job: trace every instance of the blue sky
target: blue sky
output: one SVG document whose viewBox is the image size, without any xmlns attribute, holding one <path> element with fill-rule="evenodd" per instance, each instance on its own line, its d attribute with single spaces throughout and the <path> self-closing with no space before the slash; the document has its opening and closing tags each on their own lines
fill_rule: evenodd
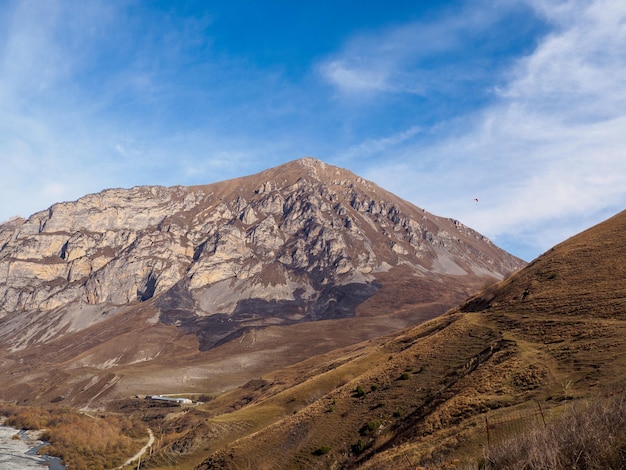
<svg viewBox="0 0 626 470">
<path fill-rule="evenodd" d="M 253 173 L 307 155 L 353 171 L 435 214 L 459 219 L 514 254 L 529 261 L 562 240 L 626 208 L 626 3 L 622 0 L 524 0 L 311 2 L 301 5 L 286 1 L 253 2 L 44 0 L 4 0 L 0 5 L 0 220 L 29 215 L 53 204 L 112 187 L 204 184 Z"/>
</svg>

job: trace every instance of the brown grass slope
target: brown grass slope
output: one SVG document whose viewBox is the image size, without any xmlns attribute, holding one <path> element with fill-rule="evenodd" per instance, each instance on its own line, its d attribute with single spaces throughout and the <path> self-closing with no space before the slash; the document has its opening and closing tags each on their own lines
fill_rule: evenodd
<svg viewBox="0 0 626 470">
<path fill-rule="evenodd" d="M 488 289 L 443 316 L 412 329 L 388 341 L 369 342 L 294 366 L 289 370 L 264 377 L 256 391 L 239 390 L 206 406 L 205 425 L 221 423 L 247 423 L 247 429 L 221 434 L 219 439 L 204 441 L 195 456 L 211 454 L 198 468 L 410 468 L 460 459 L 476 462 L 487 445 L 526 425 L 536 426 L 540 411 L 546 421 L 577 403 L 622 389 L 626 379 L 626 211 L 614 217 L 558 245 L 512 277 Z M 246 399 L 229 409 L 237 393 Z"/>
</svg>

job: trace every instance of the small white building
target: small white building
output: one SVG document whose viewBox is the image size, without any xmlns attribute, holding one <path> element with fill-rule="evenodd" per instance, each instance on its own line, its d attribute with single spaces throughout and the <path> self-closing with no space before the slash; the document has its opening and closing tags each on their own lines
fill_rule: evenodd
<svg viewBox="0 0 626 470">
<path fill-rule="evenodd" d="M 162 395 L 147 395 L 146 398 L 147 399 L 157 400 L 162 401 L 181 404 L 193 404 L 192 400 L 188 399 L 189 398 L 173 397 L 166 397 Z"/>
</svg>

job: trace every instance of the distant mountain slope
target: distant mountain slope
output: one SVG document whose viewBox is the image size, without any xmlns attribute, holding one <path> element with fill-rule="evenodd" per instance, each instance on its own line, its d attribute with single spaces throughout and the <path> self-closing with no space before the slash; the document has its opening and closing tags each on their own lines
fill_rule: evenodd
<svg viewBox="0 0 626 470">
<path fill-rule="evenodd" d="M 485 446 L 527 426 L 537 426 L 576 403 L 625 390 L 626 379 L 626 211 L 558 245 L 509 278 L 489 288 L 444 315 L 409 330 L 394 339 L 370 343 L 318 358 L 317 363 L 302 363 L 298 372 L 288 370 L 264 377 L 265 385 L 252 395 L 251 404 L 227 416 L 232 423 L 245 416 L 260 423 L 254 435 L 212 448 L 214 452 L 197 469 L 241 468 L 242 464 L 257 468 L 410 468 L 415 466 L 467 460 L 477 464 Z M 290 375 L 296 382 L 291 386 L 280 385 Z M 311 403 L 302 398 L 313 394 L 318 398 Z M 223 405 L 226 396 L 214 405 L 214 410 Z M 274 410 L 274 421 L 267 418 L 268 410 Z M 305 370 L 318 371 L 306 376 Z"/>
<path fill-rule="evenodd" d="M 312 343 L 319 343 L 319 334 L 329 339 L 326 349 L 364 339 L 438 315 L 489 281 L 502 278 L 525 263 L 494 246 L 489 240 L 457 221 L 435 216 L 344 170 L 307 157 L 248 177 L 197 187 L 113 189 L 56 205 L 25 220 L 15 220 L 0 226 L 0 345 L 9 350 L 3 364 L 28 363 L 33 370 L 42 368 L 60 375 L 42 397 L 68 399 L 81 394 L 90 400 L 103 397 L 140 375 L 132 389 L 143 388 L 157 370 L 171 370 L 173 364 L 195 366 L 212 362 L 200 352 L 251 340 L 261 356 L 265 347 L 275 349 L 283 340 L 285 361 L 304 357 L 287 338 L 299 330 Z M 326 321 L 350 321 L 357 316 L 365 320 L 351 324 L 356 336 L 339 338 Z M 176 387 L 187 387 L 207 380 L 204 374 L 187 371 L 176 378 Z M 15 381 L 13 390 L 30 397 L 28 374 Z M 67 379 L 77 370 L 81 370 L 80 379 Z"/>
<path fill-rule="evenodd" d="M 566 316 L 591 316 L 595 318 L 625 318 L 626 312 L 622 307 L 626 294 L 626 213 L 622 212 L 604 222 L 585 231 L 554 247 L 503 284 L 500 289 L 484 293 L 470 300 L 462 306 L 461 311 L 500 311 L 504 309 L 521 314 L 558 314 Z"/>
</svg>

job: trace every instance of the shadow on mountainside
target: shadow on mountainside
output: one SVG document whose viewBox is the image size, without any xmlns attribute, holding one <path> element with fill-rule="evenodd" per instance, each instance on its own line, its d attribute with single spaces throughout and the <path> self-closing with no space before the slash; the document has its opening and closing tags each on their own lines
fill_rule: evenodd
<svg viewBox="0 0 626 470">
<path fill-rule="evenodd" d="M 357 307 L 377 292 L 382 286 L 378 283 L 354 283 L 343 285 L 325 287 L 314 300 L 303 299 L 297 292 L 294 300 L 267 300 L 255 298 L 239 300 L 233 313 L 216 313 L 209 315 L 198 315 L 199 311 L 191 294 L 183 282 L 179 282 L 167 292 L 158 298 L 155 304 L 160 313 L 160 321 L 165 324 L 177 326 L 187 333 L 197 335 L 200 345 L 200 350 L 204 351 L 223 344 L 239 337 L 252 329 L 275 325 L 286 325 L 304 322 L 348 318 L 355 317 Z"/>
</svg>

